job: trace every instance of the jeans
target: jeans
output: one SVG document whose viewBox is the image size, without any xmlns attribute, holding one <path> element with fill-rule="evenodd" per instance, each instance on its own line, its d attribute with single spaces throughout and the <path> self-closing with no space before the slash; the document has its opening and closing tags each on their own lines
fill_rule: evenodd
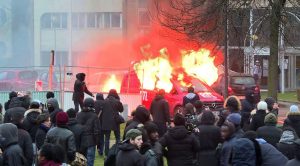
<svg viewBox="0 0 300 166">
<path fill-rule="evenodd" d="M 121 136 L 119 135 L 121 135 L 120 132 L 120 125 L 117 125 L 117 129 L 115 131 L 114 129 L 114 134 L 116 139 L 116 143 L 119 143 L 120 141 Z"/>
<path fill-rule="evenodd" d="M 103 149 L 106 156 L 107 156 L 109 149 L 110 138 L 111 130 L 101 130 L 100 136 L 100 140 L 98 152 L 101 154 L 103 153 Z M 105 150 L 104 148 L 105 145 Z"/>
<path fill-rule="evenodd" d="M 82 111 L 83 108 L 83 101 L 74 101 L 75 110 L 78 114 L 79 110 L 79 105 Z"/>
<path fill-rule="evenodd" d="M 92 146 L 88 148 L 87 151 L 87 166 L 93 166 L 94 165 L 95 155 L 96 146 Z"/>
</svg>

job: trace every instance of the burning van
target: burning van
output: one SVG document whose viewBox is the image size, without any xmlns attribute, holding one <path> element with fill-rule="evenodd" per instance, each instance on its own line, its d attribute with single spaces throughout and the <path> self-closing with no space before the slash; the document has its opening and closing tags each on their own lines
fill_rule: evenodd
<svg viewBox="0 0 300 166">
<path fill-rule="evenodd" d="M 183 109 L 183 105 L 182 107 L 183 97 L 188 93 L 187 91 L 188 87 L 193 86 L 195 91 L 199 95 L 200 99 L 204 104 L 205 107 L 209 107 L 212 111 L 217 110 L 223 107 L 223 97 L 221 96 L 213 90 L 206 84 L 198 79 L 190 76 L 185 76 L 184 78 L 182 74 L 175 74 L 177 75 L 172 74 L 172 78 L 170 80 L 171 85 L 168 84 L 165 97 L 169 103 L 170 107 L 170 112 L 171 118 L 176 113 Z M 146 83 L 141 82 L 137 75 L 136 71 L 132 71 L 125 75 L 121 84 L 121 90 L 120 88 L 121 93 L 140 93 L 142 96 L 142 104 L 146 106 L 149 109 L 152 101 L 156 95 L 157 89 L 153 89 L 151 90 L 144 87 Z"/>
</svg>

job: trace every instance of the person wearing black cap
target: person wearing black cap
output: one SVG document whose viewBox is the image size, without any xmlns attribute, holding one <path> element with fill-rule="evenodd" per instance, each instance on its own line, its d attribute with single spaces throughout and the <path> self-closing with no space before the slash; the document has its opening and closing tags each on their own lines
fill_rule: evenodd
<svg viewBox="0 0 300 166">
<path fill-rule="evenodd" d="M 136 129 L 130 129 L 126 134 L 124 143 L 122 143 L 119 147 L 119 151 L 116 157 L 116 166 L 144 166 L 144 161 L 142 156 L 138 151 L 138 150 L 141 146 L 143 142 L 142 137 L 142 133 L 140 130 Z"/>
<path fill-rule="evenodd" d="M 67 128 L 67 124 L 69 119 L 67 113 L 66 113 L 62 111 L 56 114 L 56 123 L 57 127 L 55 127 L 48 131 L 47 135 L 46 136 L 45 143 L 48 143 L 57 144 L 63 147 L 65 154 L 64 159 L 64 163 L 71 163 L 75 158 L 76 148 L 76 144 L 74 134 L 68 129 Z"/>
<path fill-rule="evenodd" d="M 84 140 L 84 131 L 85 129 L 83 125 L 79 124 L 76 118 L 76 113 L 75 109 L 71 108 L 67 110 L 67 113 L 69 118 L 68 127 L 73 133 L 75 137 L 76 145 L 76 151 L 82 154 L 83 154 L 87 153 L 82 148 L 82 142 L 87 140 Z"/>
<path fill-rule="evenodd" d="M 88 89 L 84 81 L 85 81 L 85 73 L 80 73 L 76 74 L 76 80 L 74 84 L 74 90 L 72 98 L 73 99 L 76 112 L 79 112 L 79 105 L 82 111 L 83 108 L 84 94 L 85 93 L 93 97 L 95 96 L 88 90 Z"/>
<path fill-rule="evenodd" d="M 265 100 L 266 104 L 267 102 L 268 107 L 268 111 L 276 115 L 277 116 L 278 116 L 279 108 L 278 104 L 275 99 L 271 97 L 267 97 Z"/>
<path fill-rule="evenodd" d="M 159 132 L 160 137 L 164 135 L 164 134 L 167 130 L 167 126 L 169 126 L 171 122 L 170 117 L 169 109 L 169 105 L 168 101 L 164 98 L 165 92 L 163 89 L 160 89 L 156 95 L 156 96 L 152 102 L 150 108 L 150 112 L 152 116 L 153 120 L 154 123 L 158 126 Z"/>
<path fill-rule="evenodd" d="M 168 131 L 159 141 L 163 148 L 167 148 L 167 158 L 168 166 L 189 166 L 193 165 L 196 158 L 195 159 L 195 154 L 199 151 L 200 147 L 200 143 L 199 142 L 194 135 L 187 130 L 185 126 L 185 120 L 184 116 L 178 113 L 174 116 L 174 121 L 175 127 L 168 130 Z"/>
<path fill-rule="evenodd" d="M 17 97 L 17 92 L 13 91 L 9 93 L 9 100 L 6 102 L 5 103 L 4 108 L 6 112 L 9 108 L 10 103 L 12 98 Z"/>
<path fill-rule="evenodd" d="M 109 148 L 110 138 L 111 131 L 114 131 L 116 142 L 120 142 L 121 137 L 120 134 L 120 125 L 124 119 L 122 119 L 121 115 L 118 113 L 123 112 L 123 105 L 120 101 L 120 98 L 115 89 L 111 89 L 108 94 L 107 98 L 105 100 L 102 112 L 100 118 L 100 124 L 101 128 L 100 137 L 100 145 L 98 151 L 100 155 L 102 155 L 104 150 L 105 155 L 109 154 L 108 153 Z"/>
<path fill-rule="evenodd" d="M 100 124 L 99 120 L 95 112 L 95 104 L 93 99 L 91 98 L 86 98 L 83 103 L 83 110 L 77 114 L 77 118 L 76 118 L 78 123 L 84 126 L 84 131 L 82 139 L 83 140 L 82 145 L 82 150 L 85 152 L 82 154 L 86 155 L 87 160 L 87 164 L 88 166 L 92 166 L 94 164 L 95 156 L 96 145 L 98 144 L 100 135 L 100 128 L 99 124 Z"/>
<path fill-rule="evenodd" d="M 298 140 L 294 141 L 295 147 L 294 146 L 295 152 L 295 158 L 291 160 L 289 160 L 285 166 L 299 166 L 300 164 L 300 139 L 296 139 Z"/>
<path fill-rule="evenodd" d="M 16 125 L 18 129 L 18 142 L 24 153 L 25 159 L 26 157 L 27 163 L 26 162 L 25 166 L 30 166 L 33 164 L 34 158 L 34 154 L 32 142 L 33 142 L 29 133 L 25 130 L 24 131 L 23 122 L 24 118 L 24 114 L 18 112 L 12 115 L 12 123 Z"/>
</svg>

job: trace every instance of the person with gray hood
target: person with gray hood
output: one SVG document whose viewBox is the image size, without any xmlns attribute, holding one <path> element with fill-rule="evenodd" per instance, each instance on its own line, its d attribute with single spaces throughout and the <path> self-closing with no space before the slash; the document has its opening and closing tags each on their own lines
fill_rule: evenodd
<svg viewBox="0 0 300 166">
<path fill-rule="evenodd" d="M 183 97 L 183 106 L 184 108 L 187 103 L 192 103 L 194 105 L 196 101 L 200 100 L 199 96 L 198 94 L 194 92 L 194 88 L 192 87 L 188 87 L 188 93 L 187 95 Z"/>
<path fill-rule="evenodd" d="M 59 109 L 59 105 L 57 99 L 53 98 L 51 98 L 47 100 L 47 104 L 49 115 L 50 113 L 50 117 L 52 124 L 52 126 L 56 126 L 56 114 L 61 111 L 63 110 Z"/>
<path fill-rule="evenodd" d="M 76 75 L 76 79 L 77 79 L 74 84 L 74 90 L 72 98 L 73 102 L 74 100 L 75 111 L 78 112 L 79 112 L 79 105 L 82 111 L 83 108 L 84 94 L 85 93 L 93 97 L 95 96 L 88 90 L 86 85 L 84 81 L 85 81 L 85 73 L 79 73 L 77 74 Z"/>
<path fill-rule="evenodd" d="M 277 149 L 281 152 L 290 160 L 294 158 L 295 154 L 295 148 L 294 150 L 295 145 L 294 142 L 298 137 L 294 129 L 290 128 L 291 127 L 285 127 L 280 139 L 279 143 L 277 143 Z"/>
<path fill-rule="evenodd" d="M 300 164 L 300 139 L 296 139 L 298 140 L 294 141 L 295 145 L 294 149 L 295 151 L 295 158 L 291 160 L 289 160 L 285 166 L 299 166 Z"/>
<path fill-rule="evenodd" d="M 19 166 L 26 165 L 27 162 L 24 156 L 24 154 L 21 148 L 18 143 L 18 130 L 16 126 L 14 124 L 10 123 L 0 124 L 0 145 L 3 152 L 2 156 L 2 162 L 0 165 L 7 166 Z"/>
</svg>

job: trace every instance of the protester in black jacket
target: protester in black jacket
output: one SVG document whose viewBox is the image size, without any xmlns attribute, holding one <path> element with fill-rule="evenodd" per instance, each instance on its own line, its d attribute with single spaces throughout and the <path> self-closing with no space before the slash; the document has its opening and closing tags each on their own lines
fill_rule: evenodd
<svg viewBox="0 0 300 166">
<path fill-rule="evenodd" d="M 96 146 L 99 140 L 100 133 L 99 120 L 95 112 L 94 111 L 94 100 L 91 98 L 86 98 L 84 101 L 83 106 L 83 110 L 77 114 L 77 119 L 78 123 L 84 126 L 84 131 L 82 139 L 83 141 L 81 145 L 84 151 L 85 148 L 85 153 L 87 157 L 87 161 L 88 165 L 92 165 L 93 162 L 94 164 Z"/>
<path fill-rule="evenodd" d="M 276 115 L 277 116 L 278 116 L 279 110 L 278 104 L 275 99 L 271 97 L 267 97 L 265 100 L 266 104 L 267 102 L 268 107 L 268 111 Z"/>
<path fill-rule="evenodd" d="M 290 109 L 287 115 L 287 117 L 284 122 L 284 125 L 282 126 L 286 127 L 288 126 L 293 128 L 296 132 L 299 138 L 300 136 L 300 112 L 298 106 L 294 105 L 293 105 L 289 107 L 291 108 Z"/>
<path fill-rule="evenodd" d="M 36 145 L 38 149 L 40 149 L 44 143 L 47 133 L 49 130 L 51 126 L 51 122 L 50 115 L 47 113 L 43 113 L 39 115 L 37 119 L 39 126 L 39 128 L 37 130 L 35 140 Z"/>
<path fill-rule="evenodd" d="M 150 112 L 152 116 L 153 122 L 158 126 L 160 138 L 167 130 L 167 125 L 170 125 L 171 119 L 170 121 L 169 105 L 168 101 L 164 98 L 165 92 L 163 89 L 159 90 L 159 91 L 154 99 L 151 104 L 150 108 Z"/>
<path fill-rule="evenodd" d="M 79 105 L 82 111 L 83 108 L 84 92 L 93 97 L 94 97 L 92 93 L 88 90 L 84 81 L 85 81 L 85 73 L 79 73 L 77 74 L 76 75 L 76 80 L 74 84 L 74 90 L 72 99 L 73 99 L 76 112 L 79 112 Z"/>
<path fill-rule="evenodd" d="M 260 101 L 257 105 L 257 110 L 255 114 L 253 116 L 251 120 L 249 130 L 255 131 L 260 127 L 264 126 L 265 125 L 264 122 L 265 116 L 267 115 L 266 110 L 267 112 L 267 103 L 263 101 Z"/>
<path fill-rule="evenodd" d="M 241 113 L 242 118 L 241 127 L 244 131 L 247 131 L 249 129 L 250 121 L 251 111 L 255 109 L 255 103 L 254 94 L 252 90 L 247 90 L 245 96 L 245 101 L 244 99 L 241 103 L 242 106 Z"/>
<path fill-rule="evenodd" d="M 195 102 L 199 100 L 200 100 L 199 96 L 198 94 L 194 92 L 194 88 L 192 87 L 188 87 L 188 93 L 187 95 L 183 97 L 183 103 L 182 105 L 184 108 L 187 103 L 191 103 L 191 104 L 195 105 Z"/>
<path fill-rule="evenodd" d="M 143 142 L 142 139 L 142 132 L 137 129 L 131 129 L 126 133 L 125 142 L 120 145 L 119 148 L 120 151 L 118 153 L 116 157 L 116 166 L 144 166 L 144 161 L 142 156 L 138 151 L 138 150 L 141 146 Z"/>
<path fill-rule="evenodd" d="M 98 117 L 100 118 L 100 115 L 102 114 L 103 106 L 104 108 L 104 104 L 105 100 L 104 102 L 104 97 L 102 93 L 97 93 L 96 96 L 95 107 L 95 111 Z"/>
<path fill-rule="evenodd" d="M 277 149 L 283 154 L 290 160 L 294 158 L 295 154 L 295 145 L 294 140 L 295 142 L 298 138 L 297 134 L 296 133 L 292 128 L 288 127 L 285 127 L 283 131 L 281 137 L 279 141 L 279 143 L 277 143 Z"/>
<path fill-rule="evenodd" d="M 278 143 L 280 139 L 282 134 L 282 130 L 276 127 L 277 123 L 277 116 L 272 113 L 270 113 L 266 115 L 265 120 L 265 126 L 258 128 L 256 132 L 257 132 L 258 138 L 262 138 L 270 144 L 274 146 L 275 147 L 277 147 L 277 143 Z"/>
<path fill-rule="evenodd" d="M 130 129 L 134 129 L 138 128 L 139 123 L 140 124 L 144 124 L 150 120 L 150 114 L 146 107 L 142 105 L 139 105 L 136 109 L 134 115 L 134 116 L 130 124 L 125 128 L 124 133 L 124 140 L 126 134 Z"/>
<path fill-rule="evenodd" d="M 241 115 L 238 113 L 233 113 L 229 115 L 228 115 L 226 120 L 234 124 L 235 128 L 234 136 L 237 138 L 240 138 L 244 136 L 244 132 L 241 128 L 240 123 L 241 125 Z"/>
<path fill-rule="evenodd" d="M 24 127 L 29 133 L 33 142 L 35 142 L 35 138 L 38 127 L 39 127 L 37 119 L 39 115 L 40 115 L 42 111 L 39 108 L 40 106 L 38 102 L 32 102 L 30 106 L 30 109 L 25 112 L 24 114 L 25 118 L 23 123 Z"/>
<path fill-rule="evenodd" d="M 73 133 L 75 137 L 76 145 L 76 151 L 82 154 L 86 154 L 86 150 L 85 152 L 83 148 L 82 150 L 82 142 L 88 140 L 84 140 L 84 135 L 85 129 L 83 125 L 79 124 L 76 118 L 76 114 L 77 112 L 72 108 L 71 108 L 67 110 L 67 113 L 69 118 L 68 127 Z"/>
<path fill-rule="evenodd" d="M 2 165 L 5 166 L 22 166 L 27 164 L 26 158 L 25 158 L 23 154 L 24 154 L 21 148 L 18 143 L 18 131 L 17 127 L 13 124 L 10 123 L 0 124 L 0 139 L 2 140 L 0 143 L 1 148 L 3 152 L 2 157 L 3 162 Z"/>
<path fill-rule="evenodd" d="M 57 99 L 53 98 L 51 98 L 47 100 L 47 104 L 49 115 L 50 113 L 51 123 L 54 128 L 56 125 L 56 115 L 57 113 L 62 111 L 59 107 L 59 105 Z"/>
<path fill-rule="evenodd" d="M 26 130 L 25 131 L 22 123 L 24 119 L 24 114 L 18 113 L 16 113 L 12 115 L 12 123 L 16 125 L 18 129 L 18 142 L 20 146 L 24 153 L 24 155 L 27 161 L 26 166 L 30 166 L 33 164 L 34 158 L 34 153 L 33 151 L 32 140 L 30 135 Z"/>
<path fill-rule="evenodd" d="M 185 127 L 185 119 L 182 115 L 177 113 L 174 118 L 174 121 L 175 127 L 168 130 L 168 131 L 159 141 L 163 148 L 167 148 L 166 156 L 168 162 L 168 166 L 189 166 L 193 165 L 196 160 L 196 158 L 195 154 L 199 151 L 200 147 L 199 141 L 197 140 L 195 136 L 188 131 Z"/>
<path fill-rule="evenodd" d="M 64 160 L 65 163 L 69 163 L 73 161 L 75 158 L 76 148 L 76 144 L 74 135 L 68 128 L 67 130 L 68 116 L 65 112 L 61 111 L 62 112 L 57 113 L 56 118 L 56 123 L 57 127 L 55 127 L 48 131 L 47 135 L 46 136 L 45 143 L 49 143 L 56 144 L 60 145 L 64 150 L 65 153 Z"/>
<path fill-rule="evenodd" d="M 221 135 L 220 128 L 216 126 L 214 126 L 215 121 L 215 117 L 213 113 L 210 111 L 203 111 L 200 121 L 200 125 L 197 127 L 200 131 L 196 133 L 197 138 L 198 138 L 201 145 L 199 151 L 198 155 L 197 155 L 199 166 L 208 166 L 206 165 L 214 166 L 218 166 L 218 160 L 216 157 L 216 149 L 219 143 L 221 143 Z"/>
<path fill-rule="evenodd" d="M 119 126 L 121 124 L 116 121 L 120 118 L 119 112 L 123 112 L 123 106 L 119 99 L 119 97 L 117 94 L 116 90 L 111 89 L 113 90 L 110 90 L 108 95 L 106 99 L 105 100 L 101 116 L 100 117 L 101 134 L 100 137 L 100 144 L 98 152 L 102 155 L 104 150 L 106 156 L 108 154 L 110 137 L 111 130 L 116 131 L 114 136 L 117 136 L 116 140 L 118 143 L 120 139 L 120 135 L 116 132 L 120 131 Z M 105 151 L 103 147 L 105 143 Z"/>
<path fill-rule="evenodd" d="M 17 97 L 17 92 L 13 91 L 9 93 L 9 100 L 6 102 L 5 103 L 4 108 L 6 112 L 9 108 L 10 103 L 12 98 Z"/>
</svg>

